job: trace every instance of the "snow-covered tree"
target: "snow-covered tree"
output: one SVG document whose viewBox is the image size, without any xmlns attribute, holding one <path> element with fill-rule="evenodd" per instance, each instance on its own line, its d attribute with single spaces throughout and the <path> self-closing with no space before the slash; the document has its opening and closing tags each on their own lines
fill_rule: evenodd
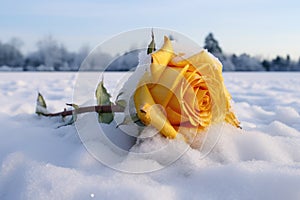
<svg viewBox="0 0 300 200">
<path fill-rule="evenodd" d="M 49 36 L 41 40 L 37 43 L 39 55 L 41 58 L 46 68 L 50 68 L 48 69 L 54 68 L 55 70 L 59 70 L 59 66 L 61 66 L 65 63 L 63 63 L 64 55 L 66 55 L 66 51 L 64 47 L 64 46 L 57 44 L 59 43 L 50 36 Z"/>
<path fill-rule="evenodd" d="M 271 62 L 267 60 L 263 60 L 261 64 L 262 64 L 263 68 L 267 71 L 270 71 L 271 67 Z"/>
<path fill-rule="evenodd" d="M 24 42 L 20 39 L 16 37 L 14 37 L 9 40 L 9 44 L 17 49 L 19 49 L 19 51 L 24 44 Z"/>
<path fill-rule="evenodd" d="M 288 61 L 282 57 L 281 56 L 277 56 L 276 58 L 272 60 L 271 65 L 271 71 L 288 71 L 289 67 L 289 61 Z"/>
<path fill-rule="evenodd" d="M 114 61 L 110 64 L 108 70 L 121 71 L 128 71 L 137 66 L 138 64 L 138 55 L 140 51 L 141 50 L 131 50 L 133 51 L 126 52 L 122 55 L 121 56 L 117 56 Z"/>
<path fill-rule="evenodd" d="M 78 70 L 84 60 L 88 55 L 90 51 L 90 47 L 87 45 L 85 45 L 81 47 L 78 52 L 74 54 L 74 61 L 70 66 L 71 70 Z"/>
<path fill-rule="evenodd" d="M 235 70 L 235 66 L 234 65 L 228 57 L 222 53 L 222 51 L 221 47 L 220 47 L 218 42 L 214 37 L 212 33 L 210 33 L 206 36 L 204 44 L 204 49 L 206 49 L 220 60 L 223 65 L 223 70 L 226 71 L 233 71 Z"/>
<path fill-rule="evenodd" d="M 288 54 L 286 59 L 288 64 L 288 70 L 291 71 L 300 71 L 300 61 L 299 63 L 300 59 L 299 60 L 298 62 L 296 61 L 291 60 L 289 56 Z"/>
<path fill-rule="evenodd" d="M 218 41 L 214 38 L 213 33 L 209 33 L 206 37 L 205 39 L 205 43 L 204 48 L 208 50 L 210 53 L 215 54 L 222 54 L 222 50 L 220 46 L 219 45 Z"/>
<path fill-rule="evenodd" d="M 105 70 L 105 69 L 112 60 L 111 55 L 102 51 L 101 49 L 97 49 L 93 51 L 89 54 L 86 60 L 84 60 L 83 66 L 82 70 L 97 71 L 101 71 Z"/>
<path fill-rule="evenodd" d="M 6 45 L 4 42 L 4 44 L 0 42 L 0 66 L 4 65 L 12 67 L 19 67 L 23 66 L 24 60 L 23 61 L 23 56 L 22 54 L 18 49 L 11 45 L 6 43 Z"/>
<path fill-rule="evenodd" d="M 49 36 L 37 42 L 37 49 L 36 51 L 29 54 L 26 60 L 26 69 L 29 70 L 35 69 L 38 70 L 46 70 L 51 71 L 53 70 L 58 71 L 65 70 L 63 71 L 70 70 L 75 70 L 79 68 L 78 63 L 76 63 L 76 53 L 70 52 L 63 45 L 59 43 L 50 36 Z"/>
<path fill-rule="evenodd" d="M 265 69 L 262 64 L 259 60 L 255 58 L 250 56 L 250 55 L 244 53 L 244 54 L 239 55 L 241 56 L 232 55 L 231 60 L 235 66 L 235 70 L 238 71 L 265 71 Z"/>
</svg>

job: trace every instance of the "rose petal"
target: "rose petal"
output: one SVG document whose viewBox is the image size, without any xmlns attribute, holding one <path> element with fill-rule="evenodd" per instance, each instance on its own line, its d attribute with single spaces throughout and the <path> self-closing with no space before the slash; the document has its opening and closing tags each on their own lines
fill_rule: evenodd
<svg viewBox="0 0 300 200">
<path fill-rule="evenodd" d="M 152 54 L 152 63 L 150 67 L 153 80 L 154 84 L 155 83 L 158 81 L 166 67 L 174 55 L 173 48 L 170 40 L 165 35 L 164 39 L 164 43 L 163 47 L 159 50 Z"/>
</svg>

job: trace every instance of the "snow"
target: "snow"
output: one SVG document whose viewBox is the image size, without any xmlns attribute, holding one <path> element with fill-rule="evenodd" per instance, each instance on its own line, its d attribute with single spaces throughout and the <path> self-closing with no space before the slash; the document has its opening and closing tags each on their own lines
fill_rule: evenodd
<svg viewBox="0 0 300 200">
<path fill-rule="evenodd" d="M 149 173 L 136 174 L 119 172 L 100 163 L 88 152 L 78 137 L 75 126 L 67 126 L 56 129 L 63 121 L 59 118 L 50 118 L 40 117 L 34 114 L 37 91 L 41 92 L 45 97 L 49 111 L 60 111 L 68 103 L 72 102 L 73 88 L 78 77 L 75 73 L 39 73 L 1 72 L 0 77 L 0 188 L 0 200 L 24 199 L 156 199 L 300 199 L 300 73 L 224 73 L 225 84 L 232 95 L 234 102 L 234 109 L 242 123 L 243 130 L 234 128 L 229 125 L 217 125 L 208 131 L 207 137 L 207 144 L 214 142 L 213 138 L 220 137 L 213 149 L 189 149 L 175 162 L 160 170 Z M 130 154 L 120 161 L 119 165 L 135 167 L 144 166 L 155 166 L 160 167 L 163 159 L 175 153 L 176 149 L 150 159 L 136 158 Z M 158 148 L 162 144 L 172 142 L 158 136 L 133 147 L 133 151 L 142 152 L 152 148 Z M 105 75 L 105 83 L 110 92 L 116 87 L 118 80 L 122 80 L 123 73 L 109 73 Z M 180 145 L 180 141 L 172 141 L 176 144 Z"/>
<path fill-rule="evenodd" d="M 21 67 L 11 67 L 3 65 L 4 66 L 0 66 L 0 72 L 3 71 L 23 71 L 23 68 Z"/>
</svg>

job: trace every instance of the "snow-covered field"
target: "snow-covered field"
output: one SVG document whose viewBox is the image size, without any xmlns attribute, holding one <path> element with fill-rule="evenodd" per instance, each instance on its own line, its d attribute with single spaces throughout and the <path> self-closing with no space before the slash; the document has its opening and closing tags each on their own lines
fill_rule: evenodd
<svg viewBox="0 0 300 200">
<path fill-rule="evenodd" d="M 57 129 L 61 122 L 61 118 L 41 118 L 34 114 L 37 91 L 41 92 L 46 100 L 50 111 L 59 111 L 65 107 L 64 103 L 72 101 L 73 87 L 76 80 L 76 73 L 2 73 L 0 75 L 0 200 L 31 199 L 141 199 L 300 199 L 300 73 L 224 73 L 225 83 L 232 95 L 236 113 L 242 123 L 243 130 L 238 130 L 228 125 L 223 128 L 221 138 L 210 154 L 203 158 L 202 153 L 198 150 L 190 149 L 179 159 L 171 165 L 161 170 L 150 173 L 138 174 L 122 173 L 105 166 L 97 161 L 88 153 L 77 135 L 75 126 L 67 126 Z M 108 90 L 114 87 L 120 76 L 118 72 L 105 79 Z M 212 135 L 217 133 L 210 131 Z"/>
</svg>

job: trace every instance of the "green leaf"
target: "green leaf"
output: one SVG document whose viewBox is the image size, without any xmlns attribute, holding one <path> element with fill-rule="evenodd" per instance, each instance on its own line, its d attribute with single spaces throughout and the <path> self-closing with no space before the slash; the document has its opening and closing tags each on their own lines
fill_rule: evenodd
<svg viewBox="0 0 300 200">
<path fill-rule="evenodd" d="M 116 99 L 115 104 L 121 107 L 125 108 L 127 104 L 127 102 L 123 99 L 119 99 L 123 94 L 125 92 L 121 92 L 117 95 Z"/>
<path fill-rule="evenodd" d="M 114 103 L 117 105 L 124 108 L 126 107 L 127 103 L 125 100 L 118 100 Z"/>
<path fill-rule="evenodd" d="M 97 104 L 100 105 L 110 105 L 111 103 L 110 99 L 111 95 L 108 93 L 106 88 L 104 86 L 103 81 L 104 80 L 100 81 L 97 87 L 95 94 L 97 100 Z"/>
<path fill-rule="evenodd" d="M 114 117 L 114 114 L 112 113 L 99 113 L 98 115 L 98 119 L 99 123 L 104 123 L 109 124 L 113 121 Z"/>
<path fill-rule="evenodd" d="M 97 87 L 95 94 L 97 100 L 97 104 L 100 105 L 112 105 L 112 103 L 110 100 L 111 95 L 108 93 L 106 88 L 104 86 L 103 81 L 104 80 L 100 81 Z M 106 123 L 108 124 L 112 122 L 114 118 L 114 113 L 110 112 L 111 113 L 103 113 L 99 112 L 98 115 L 98 119 L 99 123 Z"/>
<path fill-rule="evenodd" d="M 41 115 L 46 114 L 48 113 L 47 108 L 47 106 L 43 96 L 38 92 L 38 95 L 36 103 L 36 114 Z"/>
<path fill-rule="evenodd" d="M 152 39 L 149 45 L 148 44 L 147 54 L 150 54 L 156 50 L 155 46 L 155 42 L 154 37 L 153 28 L 151 32 L 153 33 L 151 35 Z"/>
<path fill-rule="evenodd" d="M 75 104 L 67 104 L 65 105 L 72 106 L 74 109 L 74 111 L 73 111 L 71 119 L 66 123 L 57 127 L 58 128 L 65 126 L 71 125 L 75 123 L 77 119 L 76 109 L 79 109 L 79 106 Z"/>
</svg>

